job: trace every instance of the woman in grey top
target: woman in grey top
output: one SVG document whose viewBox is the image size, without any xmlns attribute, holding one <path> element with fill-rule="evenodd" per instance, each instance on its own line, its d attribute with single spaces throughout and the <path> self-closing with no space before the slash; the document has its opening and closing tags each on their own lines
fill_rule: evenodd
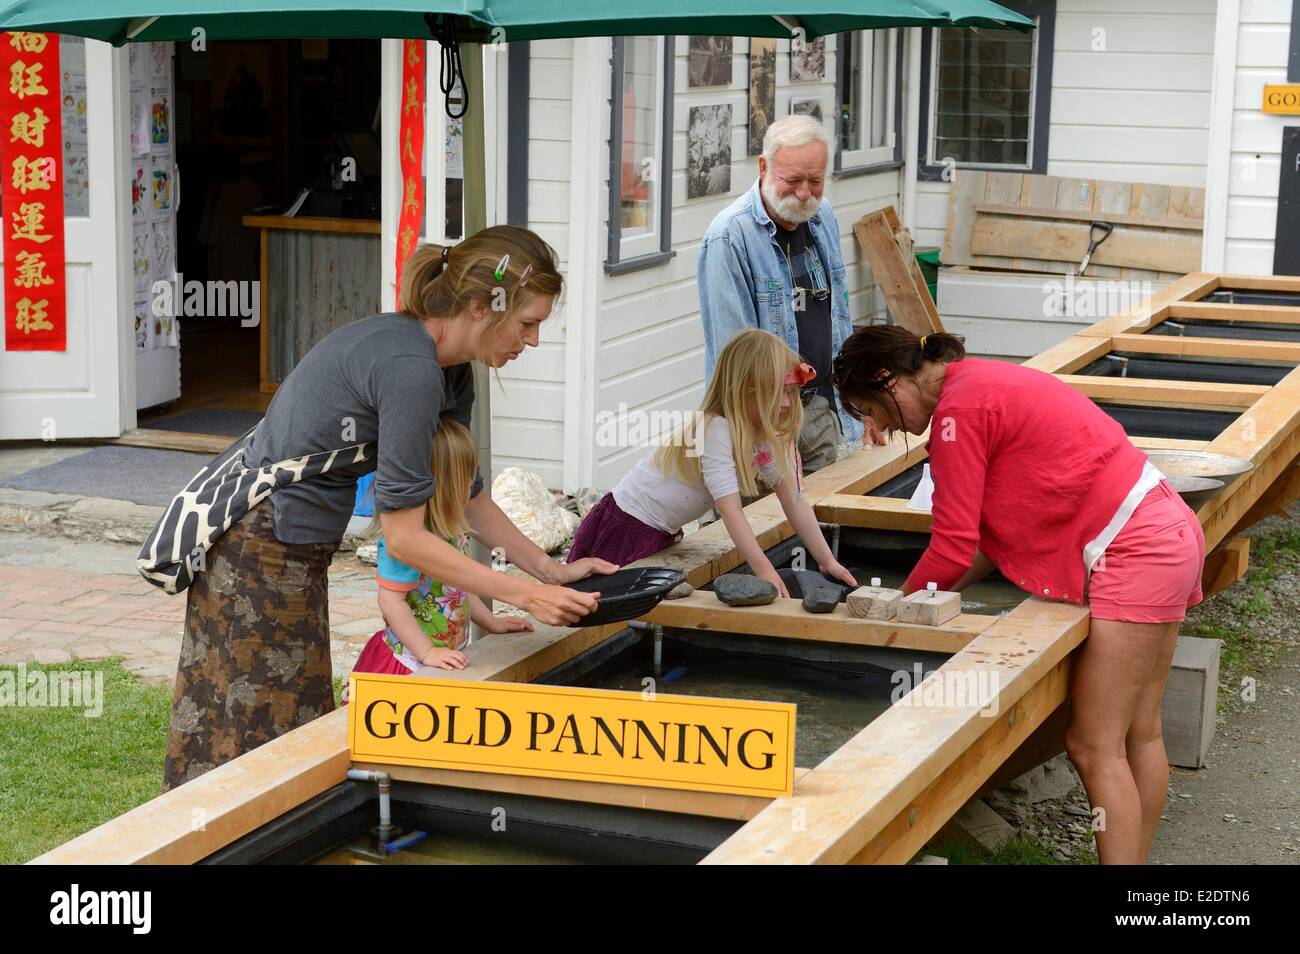
<svg viewBox="0 0 1300 954">
<path fill-rule="evenodd" d="M 473 400 L 472 359 L 497 369 L 538 343 L 539 325 L 550 315 L 562 286 L 554 250 L 531 230 L 497 225 L 453 247 L 423 246 L 404 266 L 401 312 L 376 316 L 335 330 L 309 351 L 283 382 L 245 452 L 245 465 L 252 467 L 362 444 L 377 446 L 377 455 L 350 457 L 317 477 L 279 488 L 228 529 L 207 552 L 205 569 L 188 589 L 186 621 L 168 742 L 164 789 L 173 787 L 333 709 L 326 572 L 353 510 L 356 478 L 375 471 L 375 500 L 388 552 L 411 567 L 460 589 L 523 608 L 544 624 L 567 625 L 595 609 L 597 594 L 578 593 L 561 585 L 595 573 L 613 572 L 617 566 L 596 558 L 558 564 L 524 536 L 475 482 L 465 513 L 476 537 L 543 583 L 527 582 L 479 564 L 425 528 L 425 507 L 436 481 L 429 468 L 440 415 L 451 414 L 468 427 Z"/>
</svg>

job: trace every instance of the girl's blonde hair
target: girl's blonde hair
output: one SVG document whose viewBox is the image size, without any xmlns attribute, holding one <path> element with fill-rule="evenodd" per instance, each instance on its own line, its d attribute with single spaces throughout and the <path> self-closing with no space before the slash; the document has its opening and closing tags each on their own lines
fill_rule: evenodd
<svg viewBox="0 0 1300 954">
<path fill-rule="evenodd" d="M 734 335 L 721 351 L 699 412 L 701 425 L 695 435 L 702 436 L 712 417 L 722 417 L 729 423 L 741 495 L 758 496 L 754 458 L 760 446 L 771 450 L 780 479 L 790 479 L 793 460 L 792 450 L 803 422 L 803 407 L 798 395 L 793 395 L 787 409 L 781 408 L 785 376 L 797 367 L 801 358 L 774 334 L 758 329 L 746 329 Z M 703 483 L 700 448 L 693 446 L 689 425 L 676 431 L 666 445 L 655 450 L 655 462 L 665 474 L 699 485 Z"/>
<path fill-rule="evenodd" d="M 479 336 L 477 352 L 482 354 L 491 335 L 509 320 L 514 310 L 536 296 L 558 296 L 563 289 L 563 278 L 558 269 L 558 257 L 554 249 L 532 230 L 508 225 L 499 225 L 484 229 L 454 246 L 428 244 L 418 247 L 404 265 L 400 293 L 401 313 L 413 318 L 444 317 L 459 314 L 471 300 L 484 305 L 492 316 Z M 496 272 L 504 260 L 505 266 L 499 280 Z"/>
<path fill-rule="evenodd" d="M 430 467 L 436 483 L 433 495 L 426 503 L 425 528 L 445 539 L 456 540 L 466 533 L 465 508 L 477 471 L 477 451 L 471 432 L 452 416 L 442 415 L 435 435 Z M 367 537 L 377 538 L 381 528 L 379 513 L 377 508 L 367 531 Z"/>
<path fill-rule="evenodd" d="M 474 441 L 469 430 L 451 416 L 443 415 L 434 437 L 431 471 L 435 479 L 434 495 L 427 503 L 425 524 L 427 529 L 443 538 L 456 540 L 466 532 L 465 507 L 477 470 L 477 453 Z"/>
</svg>

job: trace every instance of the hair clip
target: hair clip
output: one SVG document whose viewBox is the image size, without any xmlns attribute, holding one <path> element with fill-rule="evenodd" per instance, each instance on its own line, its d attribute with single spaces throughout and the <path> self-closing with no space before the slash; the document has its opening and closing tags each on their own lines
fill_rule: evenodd
<svg viewBox="0 0 1300 954">
<path fill-rule="evenodd" d="M 519 280 L 520 287 L 526 286 L 528 280 L 533 270 L 533 265 L 531 264 L 526 265 L 521 274 Z"/>
<path fill-rule="evenodd" d="M 507 252 L 498 263 L 495 272 L 495 277 L 497 281 L 501 281 L 504 279 L 509 263 L 509 255 Z"/>
<path fill-rule="evenodd" d="M 816 378 L 817 374 L 815 369 L 809 363 L 799 363 L 794 370 L 786 374 L 784 378 L 784 384 L 789 385 L 797 385 L 801 388 Z"/>
</svg>

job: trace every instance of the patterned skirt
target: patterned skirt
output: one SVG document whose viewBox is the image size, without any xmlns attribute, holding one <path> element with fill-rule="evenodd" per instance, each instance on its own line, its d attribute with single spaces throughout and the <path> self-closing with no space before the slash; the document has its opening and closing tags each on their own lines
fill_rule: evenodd
<svg viewBox="0 0 1300 954">
<path fill-rule="evenodd" d="M 168 738 L 163 787 L 167 791 L 334 709 L 328 614 L 328 569 L 337 543 L 288 545 L 278 542 L 273 531 L 271 503 L 265 500 L 237 522 L 207 551 L 205 568 L 187 591 L 187 610 Z"/>
</svg>

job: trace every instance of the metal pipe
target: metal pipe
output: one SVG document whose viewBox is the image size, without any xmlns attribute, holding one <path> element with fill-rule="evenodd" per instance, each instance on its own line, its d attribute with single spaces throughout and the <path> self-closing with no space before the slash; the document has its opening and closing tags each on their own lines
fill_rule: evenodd
<svg viewBox="0 0 1300 954">
<path fill-rule="evenodd" d="M 391 803 L 391 777 L 388 772 L 381 771 L 354 769 L 348 769 L 347 774 L 348 780 L 373 782 L 377 783 L 378 787 L 380 814 L 380 840 L 381 844 L 385 843 L 392 826 Z"/>
</svg>

